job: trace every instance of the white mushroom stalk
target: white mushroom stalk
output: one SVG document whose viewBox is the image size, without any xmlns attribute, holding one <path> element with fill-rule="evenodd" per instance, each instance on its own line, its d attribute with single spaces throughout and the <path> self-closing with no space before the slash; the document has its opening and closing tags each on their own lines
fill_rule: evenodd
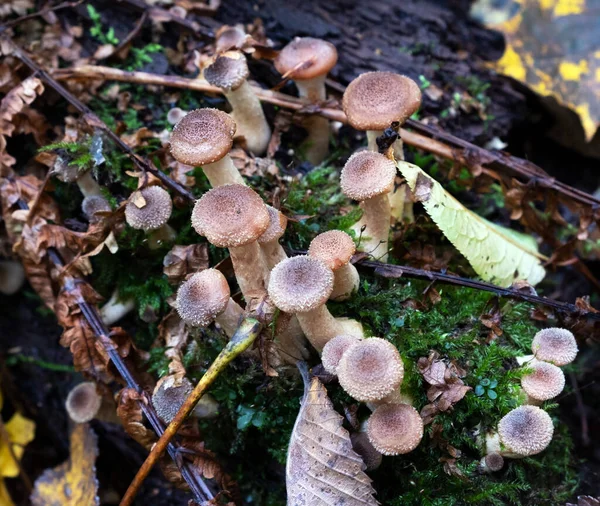
<svg viewBox="0 0 600 506">
<path fill-rule="evenodd" d="M 287 218 L 279 211 L 271 206 L 266 205 L 269 215 L 269 225 L 266 231 L 259 237 L 258 241 L 269 270 L 273 269 L 279 262 L 288 258 L 285 251 L 279 242 L 279 240 L 283 235 L 287 226 Z"/>
<path fill-rule="evenodd" d="M 53 173 L 62 181 L 68 183 L 76 182 L 80 190 L 84 197 L 95 196 L 101 196 L 102 194 L 100 185 L 95 180 L 92 176 L 91 170 L 84 170 L 73 165 L 69 165 L 67 161 L 63 160 L 59 155 L 53 168 Z"/>
<path fill-rule="evenodd" d="M 128 299 L 122 300 L 119 295 L 118 288 L 112 294 L 109 300 L 104 304 L 100 310 L 100 317 L 105 325 L 110 326 L 120 320 L 135 308 L 135 299 Z"/>
</svg>

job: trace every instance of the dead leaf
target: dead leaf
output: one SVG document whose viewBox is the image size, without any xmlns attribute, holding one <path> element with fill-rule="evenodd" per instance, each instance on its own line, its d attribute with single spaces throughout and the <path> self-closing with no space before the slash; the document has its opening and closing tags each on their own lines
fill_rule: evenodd
<svg viewBox="0 0 600 506">
<path fill-rule="evenodd" d="M 360 457 L 353 449 L 348 431 L 342 427 L 343 417 L 334 410 L 325 388 L 315 376 L 310 381 L 306 369 L 302 371 L 305 387 L 305 391 L 289 444 L 286 470 L 287 506 L 309 505 L 314 506 L 331 506 L 343 504 L 347 506 L 379 505 L 373 496 L 375 492 L 371 484 L 371 479 L 364 473 L 365 465 Z"/>
<path fill-rule="evenodd" d="M 117 400 L 117 414 L 122 423 L 125 430 L 134 440 L 148 450 L 150 449 L 157 439 L 156 435 L 153 431 L 146 428 L 143 423 L 143 417 L 142 410 L 139 403 L 147 403 L 147 397 L 143 394 L 138 393 L 134 388 L 124 388 L 119 392 Z"/>
<path fill-rule="evenodd" d="M 209 267 L 208 250 L 207 243 L 197 244 L 184 246 L 180 245 L 175 245 L 165 256 L 163 262 L 163 273 L 167 276 L 168 280 L 171 284 L 179 284 L 185 279 L 187 275 L 203 270 Z"/>
<path fill-rule="evenodd" d="M 162 321 L 159 326 L 159 338 L 164 344 L 166 348 L 164 355 L 169 359 L 169 375 L 174 376 L 176 380 L 180 380 L 185 376 L 186 372 L 183 362 L 182 350 L 187 342 L 189 334 L 189 327 L 181 319 L 176 311 L 171 311 Z"/>
<path fill-rule="evenodd" d="M 97 438 L 88 424 L 77 424 L 70 435 L 70 455 L 69 460 L 53 469 L 46 470 L 36 481 L 31 499 L 33 506 L 93 506 L 101 504 L 97 495 L 98 483 L 96 477 L 95 461 L 98 454 Z"/>
</svg>

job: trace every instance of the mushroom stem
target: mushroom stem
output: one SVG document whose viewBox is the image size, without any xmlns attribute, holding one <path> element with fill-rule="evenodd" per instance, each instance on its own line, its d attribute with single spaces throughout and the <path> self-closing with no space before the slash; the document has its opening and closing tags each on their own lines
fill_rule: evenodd
<svg viewBox="0 0 600 506">
<path fill-rule="evenodd" d="M 122 318 L 135 308 L 135 300 L 131 299 L 121 300 L 119 296 L 118 290 L 115 290 L 106 304 L 104 304 L 100 310 L 100 315 L 102 320 L 105 325 L 110 326 Z"/>
<path fill-rule="evenodd" d="M 361 204 L 363 211 L 363 215 L 358 224 L 365 224 L 365 228 L 359 249 L 368 253 L 379 261 L 386 262 L 388 257 L 388 240 L 390 227 L 391 211 L 390 201 L 387 194 L 381 194 L 365 200 Z"/>
<path fill-rule="evenodd" d="M 348 334 L 348 326 L 333 317 L 325 305 L 322 305 L 308 312 L 296 313 L 299 323 L 307 338 L 314 348 L 320 353 L 327 342 L 337 335 L 342 334 Z M 357 337 L 363 337 L 361 334 Z M 354 331 L 353 335 L 357 335 Z"/>
<path fill-rule="evenodd" d="M 271 131 L 264 114 L 260 101 L 254 92 L 252 86 L 245 80 L 243 84 L 234 90 L 225 91 L 225 95 L 232 108 L 232 114 L 237 126 L 237 134 L 244 137 L 249 151 L 257 155 L 261 155 L 266 151 L 271 135 Z"/>
<path fill-rule="evenodd" d="M 233 336 L 239 325 L 243 317 L 244 311 L 242 307 L 236 302 L 230 298 L 223 312 L 216 316 L 215 321 L 223 330 L 226 335 L 230 338 Z"/>
<path fill-rule="evenodd" d="M 383 135 L 383 130 L 369 130 L 366 132 L 367 138 L 367 150 L 378 152 L 379 151 L 376 140 L 379 136 Z M 399 137 L 393 145 L 394 156 L 395 160 L 404 160 L 403 142 Z"/>
<path fill-rule="evenodd" d="M 331 300 L 340 301 L 346 300 L 358 289 L 360 278 L 356 268 L 351 264 L 349 263 L 334 271 L 334 287 L 330 298 Z"/>
<path fill-rule="evenodd" d="M 261 253 L 260 246 L 256 241 L 242 246 L 229 247 L 229 251 L 236 277 L 240 288 L 246 301 L 249 302 L 252 298 L 259 297 L 266 291 L 266 281 L 269 276 L 269 270 Z"/>
<path fill-rule="evenodd" d="M 303 127 L 307 130 L 308 136 L 305 142 L 306 146 L 306 157 L 313 165 L 317 165 L 321 163 L 329 153 L 329 119 L 317 115 L 313 115 L 304 119 L 303 123 Z M 307 98 L 310 102 L 315 104 L 326 100 L 325 83 L 325 74 L 308 80 L 295 81 L 299 92 L 300 97 Z"/>
<path fill-rule="evenodd" d="M 160 248 L 163 244 L 167 242 L 172 242 L 176 240 L 177 234 L 175 230 L 168 224 L 166 224 L 151 232 L 148 237 L 148 243 L 149 249 L 154 250 Z"/>
<path fill-rule="evenodd" d="M 306 346 L 306 339 L 299 322 L 296 316 L 292 315 L 287 315 L 292 317 L 284 328 L 276 333 L 275 338 L 279 345 L 279 349 L 281 357 L 286 363 L 295 364 L 300 360 L 306 360 L 309 356 L 309 352 Z"/>
<path fill-rule="evenodd" d="M 22 265 L 18 262 L 10 260 L 0 261 L 0 293 L 7 295 L 12 295 L 19 291 L 25 280 L 25 272 Z"/>
<path fill-rule="evenodd" d="M 266 264 L 269 270 L 272 270 L 275 265 L 284 260 L 288 258 L 285 251 L 277 239 L 264 243 L 260 245 Z"/>
<path fill-rule="evenodd" d="M 84 197 L 95 196 L 102 196 L 101 188 L 91 175 L 91 171 L 86 171 L 77 178 L 77 185 L 79 186 L 80 190 Z"/>
<path fill-rule="evenodd" d="M 202 168 L 210 184 L 214 188 L 228 184 L 237 184 L 246 185 L 241 175 L 228 154 L 216 162 L 202 165 Z"/>
</svg>

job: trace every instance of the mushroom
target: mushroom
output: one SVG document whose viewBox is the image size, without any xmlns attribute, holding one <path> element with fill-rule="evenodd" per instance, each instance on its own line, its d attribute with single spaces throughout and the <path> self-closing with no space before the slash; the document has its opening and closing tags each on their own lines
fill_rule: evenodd
<svg viewBox="0 0 600 506">
<path fill-rule="evenodd" d="M 249 72 L 245 56 L 239 51 L 229 51 L 216 57 L 213 62 L 204 69 L 204 77 L 209 83 L 222 89 L 224 94 L 232 108 L 231 114 L 237 126 L 237 134 L 244 137 L 248 150 L 257 155 L 263 154 L 266 150 L 271 137 L 271 130 L 268 124 L 260 101 L 247 80 Z"/>
<path fill-rule="evenodd" d="M 338 301 L 346 300 L 358 289 L 360 280 L 359 275 L 355 267 L 350 262 L 356 248 L 352 239 L 347 233 L 337 230 L 331 230 L 315 237 L 310 244 L 308 252 L 309 256 L 317 258 L 325 263 L 334 273 L 334 287 L 330 299 Z"/>
<path fill-rule="evenodd" d="M 493 452 L 486 455 L 482 458 L 480 462 L 479 467 L 480 472 L 484 473 L 488 473 L 500 471 L 504 466 L 504 459 L 501 454 L 496 452 Z"/>
<path fill-rule="evenodd" d="M 81 208 L 83 213 L 90 223 L 96 223 L 102 220 L 102 216 L 97 216 L 96 213 L 107 213 L 112 211 L 111 207 L 107 199 L 100 195 L 89 195 L 82 200 Z"/>
<path fill-rule="evenodd" d="M 342 334 L 336 336 L 326 343 L 322 352 L 321 358 L 324 369 L 329 373 L 333 375 L 337 375 L 337 370 L 340 360 L 347 349 L 361 341 L 361 338 L 351 335 Z"/>
<path fill-rule="evenodd" d="M 91 382 L 84 382 L 79 384 L 70 391 L 66 400 L 65 406 L 69 416 L 75 423 L 86 423 L 95 418 L 100 409 L 102 402 L 102 398 L 97 392 L 95 383 Z"/>
<path fill-rule="evenodd" d="M 18 292 L 24 283 L 25 281 L 25 272 L 21 263 L 11 260 L 0 261 L 0 293 L 7 295 L 12 295 Z"/>
<path fill-rule="evenodd" d="M 169 424 L 173 419 L 187 398 L 192 392 L 194 388 L 190 381 L 185 377 L 181 379 L 179 385 L 170 375 L 161 379 L 156 386 L 152 396 L 152 403 L 158 416 L 165 424 Z M 210 394 L 206 394 L 201 397 L 191 414 L 197 418 L 214 418 L 218 413 L 219 404 Z"/>
<path fill-rule="evenodd" d="M 180 163 L 193 166 L 202 166 L 204 172 L 212 187 L 216 187 L 226 184 L 245 184 L 238 170 L 229 156 L 229 152 L 232 148 L 236 125 L 233 119 L 227 114 L 219 110 L 211 108 L 196 109 L 188 114 L 175 126 L 170 138 L 171 154 Z"/>
<path fill-rule="evenodd" d="M 266 263 L 261 253 L 257 240 L 269 226 L 269 215 L 266 206 L 258 194 L 246 186 L 235 184 L 230 184 L 211 189 L 202 196 L 196 203 L 192 213 L 192 225 L 198 234 L 205 236 L 214 246 L 228 248 L 238 283 L 247 303 L 253 297 L 260 297 L 264 293 L 268 270 Z"/>
<path fill-rule="evenodd" d="M 125 209 L 125 217 L 127 222 L 132 228 L 142 230 L 146 232 L 151 232 L 149 239 L 149 246 L 152 250 L 158 248 L 164 242 L 168 240 L 174 240 L 176 236 L 175 231 L 167 223 L 172 211 L 172 202 L 169 193 L 160 186 L 149 186 L 133 193 L 130 197 Z"/>
<path fill-rule="evenodd" d="M 58 179 L 66 183 L 76 182 L 79 187 L 82 194 L 86 197 L 93 195 L 102 195 L 101 188 L 92 176 L 91 170 L 78 167 L 74 165 L 69 165 L 69 163 L 59 156 L 56 161 L 51 171 L 56 175 Z"/>
<path fill-rule="evenodd" d="M 275 67 L 284 76 L 289 76 L 295 81 L 300 97 L 307 98 L 311 103 L 315 104 L 326 100 L 325 79 L 330 70 L 335 66 L 338 56 L 336 48 L 331 43 L 318 39 L 308 37 L 304 38 L 296 38 L 284 47 L 275 60 Z M 307 159 L 315 165 L 320 164 L 329 152 L 329 121 L 317 114 L 305 119 L 304 124 L 308 134 L 306 152 Z"/>
<path fill-rule="evenodd" d="M 527 404 L 538 404 L 542 402 L 556 397 L 563 391 L 565 384 L 565 376 L 561 369 L 555 365 L 550 363 L 535 360 L 527 366 L 533 370 L 521 377 L 521 385 L 528 397 Z"/>
<path fill-rule="evenodd" d="M 343 193 L 348 197 L 354 200 L 361 201 L 363 215 L 361 219 L 355 226 L 360 230 L 364 227 L 364 233 L 366 237 L 361 237 L 360 249 L 385 262 L 388 256 L 388 240 L 391 216 L 389 199 L 387 195 L 393 188 L 396 171 L 395 164 L 383 155 L 370 151 L 362 151 L 354 154 L 349 158 L 342 170 L 340 180 Z"/>
<path fill-rule="evenodd" d="M 267 210 L 269 214 L 269 225 L 265 232 L 259 237 L 258 242 L 266 262 L 267 266 L 270 270 L 281 261 L 286 259 L 287 255 L 278 240 L 284 235 L 288 219 L 278 210 L 271 206 L 267 205 Z"/>
<path fill-rule="evenodd" d="M 320 352 L 328 341 L 339 334 L 348 333 L 349 327 L 332 316 L 325 304 L 329 297 L 333 288 L 333 273 L 324 263 L 317 259 L 306 256 L 297 256 L 281 261 L 271 272 L 268 288 L 268 293 L 275 306 L 285 312 L 295 314 L 305 335 L 316 350 Z M 355 329 L 355 334 L 362 337 Z"/>
<path fill-rule="evenodd" d="M 206 269 L 194 274 L 178 288 L 175 306 L 179 315 L 184 322 L 192 326 L 206 327 L 214 320 L 223 330 L 227 336 L 231 338 L 237 329 L 243 316 L 243 310 L 230 296 L 230 289 L 226 279 L 221 272 L 215 269 Z"/>
<path fill-rule="evenodd" d="M 532 344 L 532 351 L 537 359 L 547 362 L 550 362 L 558 366 L 563 366 L 569 364 L 575 359 L 578 352 L 578 347 L 574 336 L 569 330 L 561 328 L 548 328 L 540 331 L 535 335 Z"/>
<path fill-rule="evenodd" d="M 118 321 L 135 308 L 135 300 L 132 298 L 121 300 L 118 289 L 115 289 L 110 298 L 102 307 L 100 310 L 100 317 L 105 325 L 109 326 Z"/>
<path fill-rule="evenodd" d="M 417 410 L 412 406 L 405 404 L 385 404 L 378 407 L 367 420 L 367 435 L 374 448 L 384 455 L 396 455 L 409 453 L 418 446 L 423 436 L 423 421 Z"/>
<path fill-rule="evenodd" d="M 361 430 L 350 435 L 352 446 L 354 450 L 362 459 L 368 472 L 376 469 L 381 465 L 382 459 L 382 454 L 374 448 L 369 439 L 367 434 Z"/>
<path fill-rule="evenodd" d="M 172 125 L 175 125 L 179 123 L 188 113 L 180 108 L 179 107 L 175 107 L 175 108 L 170 109 L 167 114 L 167 122 Z"/>
<path fill-rule="evenodd" d="M 397 349 L 392 343 L 380 338 L 368 338 L 349 347 L 343 354 L 337 367 L 337 372 L 339 383 L 348 394 L 357 400 L 363 402 L 378 401 L 393 393 L 401 385 L 404 375 L 403 362 Z"/>
<path fill-rule="evenodd" d="M 216 40 L 215 47 L 217 54 L 234 48 L 242 48 L 249 37 L 240 26 L 234 26 L 222 25 L 216 32 L 215 36 Z"/>
</svg>

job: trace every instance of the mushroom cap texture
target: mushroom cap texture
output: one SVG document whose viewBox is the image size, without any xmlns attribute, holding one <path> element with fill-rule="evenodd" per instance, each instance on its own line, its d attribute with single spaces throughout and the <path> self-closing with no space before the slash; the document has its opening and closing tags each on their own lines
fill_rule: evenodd
<svg viewBox="0 0 600 506">
<path fill-rule="evenodd" d="M 285 312 L 292 313 L 308 312 L 324 304 L 328 299 L 333 289 L 334 276 L 332 271 L 320 260 L 306 256 L 296 256 L 282 261 L 274 267 L 269 278 L 268 293 L 276 307 Z"/>
<path fill-rule="evenodd" d="M 125 217 L 127 222 L 132 228 L 139 229 L 146 231 L 156 230 L 166 224 L 171 215 L 172 209 L 172 201 L 168 192 L 160 186 L 150 186 L 139 191 L 146 202 L 142 208 L 138 207 L 131 199 L 127 204 L 125 210 Z"/>
<path fill-rule="evenodd" d="M 83 213 L 90 222 L 96 222 L 102 218 L 94 215 L 98 212 L 109 212 L 112 210 L 110 205 L 108 201 L 102 196 L 98 195 L 89 195 L 82 200 L 81 208 Z"/>
<path fill-rule="evenodd" d="M 206 269 L 193 275 L 179 287 L 176 300 L 176 305 L 178 313 L 182 320 L 193 326 L 205 327 L 209 325 L 219 314 L 225 310 L 230 298 L 230 289 L 225 278 L 221 272 L 215 269 Z"/>
<path fill-rule="evenodd" d="M 213 62 L 204 69 L 204 78 L 212 85 L 227 90 L 234 90 L 240 87 L 249 76 L 249 71 L 245 57 L 240 51 L 228 51 L 216 57 Z"/>
<path fill-rule="evenodd" d="M 99 410 L 102 402 L 101 396 L 97 393 L 95 383 L 91 382 L 84 382 L 79 384 L 70 391 L 66 400 L 66 408 L 70 418 L 77 423 L 84 423 L 88 422 L 94 418 Z"/>
<path fill-rule="evenodd" d="M 334 271 L 348 264 L 356 249 L 354 242 L 348 234 L 339 230 L 332 230 L 318 235 L 312 241 L 309 247 L 308 254 L 313 257 L 322 260 L 328 267 Z"/>
<path fill-rule="evenodd" d="M 374 448 L 365 432 L 355 432 L 350 435 L 352 446 L 355 452 L 360 455 L 366 467 L 366 470 L 373 470 L 379 467 L 382 461 L 382 454 Z"/>
<path fill-rule="evenodd" d="M 490 471 L 494 472 L 498 471 L 502 469 L 504 465 L 504 459 L 501 454 L 495 452 L 487 454 L 484 458 L 485 464 Z"/>
<path fill-rule="evenodd" d="M 334 45 L 329 42 L 319 39 L 308 37 L 296 38 L 285 46 L 280 52 L 274 62 L 276 68 L 282 75 L 292 70 L 298 65 L 303 64 L 294 71 L 291 78 L 295 80 L 308 80 L 328 73 L 334 67 L 337 62 L 338 54 Z"/>
<path fill-rule="evenodd" d="M 508 450 L 522 456 L 528 456 L 538 454 L 548 446 L 552 439 L 554 429 L 550 416 L 543 410 L 536 406 L 528 405 L 523 405 L 511 411 L 501 419 L 498 425 L 498 432 L 502 443 Z"/>
<path fill-rule="evenodd" d="M 260 196 L 247 186 L 238 184 L 230 184 L 214 188 L 205 193 L 196 203 L 193 210 L 191 219 L 192 225 L 198 234 L 204 236 L 215 246 L 228 248 L 246 245 L 257 240 L 266 230 L 269 225 L 269 214 L 266 206 Z"/>
<path fill-rule="evenodd" d="M 208 164 L 218 161 L 228 154 L 232 147 L 236 128 L 235 122 L 227 113 L 213 108 L 205 108 L 195 110 L 189 113 L 175 126 L 170 139 L 170 148 L 172 156 L 181 163 L 194 166 Z"/>
<path fill-rule="evenodd" d="M 152 396 L 152 402 L 157 414 L 164 423 L 170 423 L 173 419 L 184 402 L 193 390 L 193 387 L 190 381 L 184 377 L 180 385 L 174 385 L 168 388 L 165 387 L 165 382 L 160 383 L 155 390 Z"/>
<path fill-rule="evenodd" d="M 417 447 L 423 437 L 423 422 L 417 410 L 408 404 L 383 404 L 375 409 L 367 422 L 367 434 L 371 443 L 375 449 L 384 455 L 396 455 L 409 453 Z"/>
<path fill-rule="evenodd" d="M 240 28 L 236 26 L 230 26 L 224 25 L 217 30 L 216 35 L 216 51 L 220 53 L 221 52 L 226 51 L 232 48 L 241 48 L 248 37 L 246 33 Z"/>
<path fill-rule="evenodd" d="M 532 344 L 532 351 L 537 359 L 547 362 L 550 362 L 558 366 L 563 366 L 569 364 L 576 358 L 578 351 L 577 343 L 574 336 L 569 330 L 561 328 L 548 328 L 540 331 L 535 335 Z"/>
<path fill-rule="evenodd" d="M 378 72 L 363 73 L 349 84 L 344 93 L 342 105 L 349 122 L 355 129 L 363 131 L 370 130 L 383 130 L 388 127 L 394 122 L 404 123 L 421 105 L 421 92 L 418 85 L 411 79 L 405 76 L 390 72 Z"/>
<path fill-rule="evenodd" d="M 531 373 L 525 374 L 521 379 L 521 385 L 524 390 L 530 397 L 539 401 L 543 401 L 551 399 L 557 396 L 563 391 L 565 384 L 565 377 L 563 371 L 555 365 L 550 363 L 539 361 L 534 361 L 526 367 L 533 369 Z"/>
<path fill-rule="evenodd" d="M 284 234 L 286 229 L 288 220 L 286 216 L 278 210 L 271 206 L 265 205 L 269 214 L 269 223 L 268 227 L 262 235 L 258 239 L 258 243 L 263 244 L 277 240 Z"/>
<path fill-rule="evenodd" d="M 330 374 L 337 375 L 337 368 L 344 353 L 349 347 L 361 341 L 361 338 L 351 335 L 342 334 L 334 337 L 326 343 L 323 349 L 321 357 L 324 369 Z"/>
<path fill-rule="evenodd" d="M 343 354 L 337 368 L 337 373 L 340 384 L 348 394 L 357 400 L 364 402 L 368 402 L 380 400 L 390 394 L 402 384 L 404 373 L 403 362 L 397 349 L 392 343 L 380 338 L 368 338 L 348 348 Z"/>
<path fill-rule="evenodd" d="M 361 151 L 352 155 L 347 161 L 341 172 L 340 182 L 343 193 L 350 198 L 358 201 L 362 201 L 384 193 L 389 193 L 393 188 L 396 172 L 396 167 L 393 161 L 382 154 L 371 151 Z"/>
</svg>

